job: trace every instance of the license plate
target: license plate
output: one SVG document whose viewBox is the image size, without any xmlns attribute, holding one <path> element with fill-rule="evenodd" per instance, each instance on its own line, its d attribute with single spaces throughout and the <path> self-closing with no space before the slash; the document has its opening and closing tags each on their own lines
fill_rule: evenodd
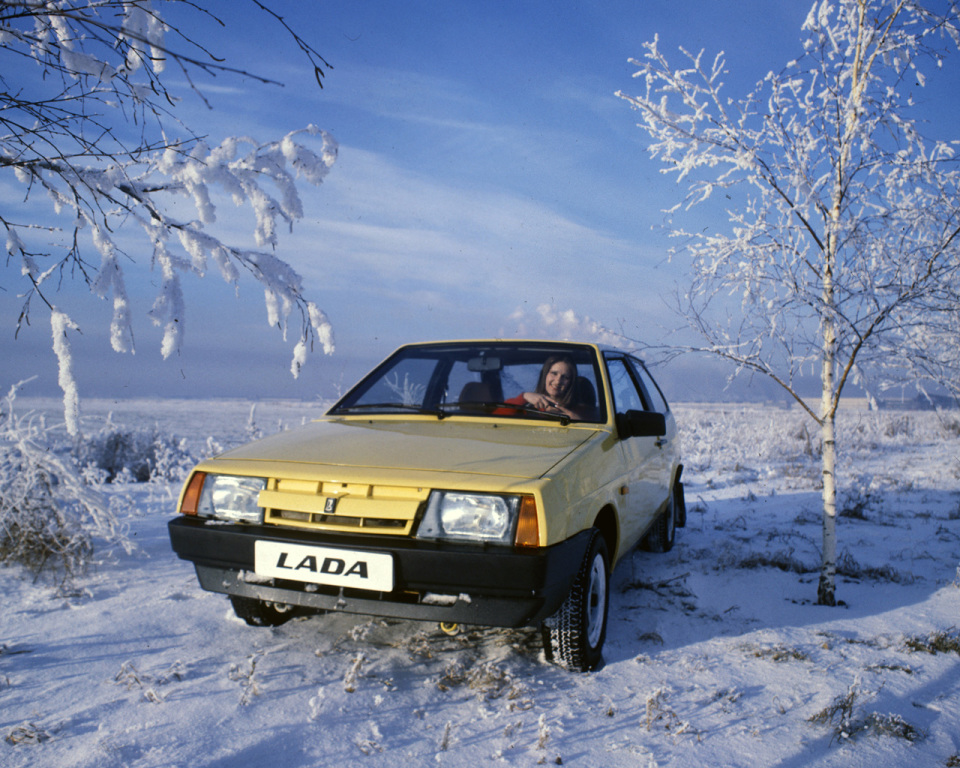
<svg viewBox="0 0 960 768">
<path fill-rule="evenodd" d="M 393 558 L 391 554 L 349 550 L 257 540 L 255 544 L 255 571 L 257 575 L 319 584 L 388 592 L 393 590 L 394 583 Z"/>
</svg>

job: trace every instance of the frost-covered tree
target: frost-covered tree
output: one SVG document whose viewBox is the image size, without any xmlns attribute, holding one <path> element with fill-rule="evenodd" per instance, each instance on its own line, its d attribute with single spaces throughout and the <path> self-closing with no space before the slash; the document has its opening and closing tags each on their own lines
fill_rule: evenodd
<svg viewBox="0 0 960 768">
<path fill-rule="evenodd" d="M 960 381 L 958 320 L 960 313 L 960 185 L 955 142 L 926 137 L 914 99 L 930 70 L 940 68 L 960 41 L 955 0 L 817 0 L 802 27 L 803 54 L 778 73 L 771 73 L 742 99 L 730 99 L 722 93 L 723 54 L 711 60 L 683 51 L 684 66 L 674 69 L 654 41 L 647 43 L 636 76 L 644 86 L 637 95 L 619 93 L 642 117 L 641 128 L 651 137 L 650 153 L 684 188 L 683 200 L 670 213 L 700 211 L 696 226 L 670 225 L 690 260 L 689 284 L 678 292 L 678 309 L 702 341 L 689 346 L 732 361 L 739 370 L 764 374 L 782 386 L 819 425 L 822 442 L 823 543 L 818 603 L 835 605 L 837 477 L 835 423 L 840 397 L 852 383 L 872 392 L 906 381 L 956 387 Z M 820 406 L 809 406 L 799 394 L 798 381 L 802 370 L 819 369 L 821 388 Z"/>
<path fill-rule="evenodd" d="M 178 349 L 183 335 L 185 307 L 181 281 L 184 275 L 204 276 L 211 262 L 227 282 L 235 284 L 246 270 L 265 290 L 268 321 L 286 333 L 290 314 L 299 313 L 292 367 L 295 376 L 315 340 L 332 352 L 331 328 L 323 312 L 303 296 L 301 277 L 275 253 L 280 225 L 290 226 L 304 214 L 297 181 L 320 185 L 337 157 L 333 138 L 311 125 L 266 143 L 247 136 L 218 138 L 215 145 L 183 123 L 178 112 L 184 95 L 205 101 L 199 81 L 204 76 L 231 76 L 270 84 L 255 73 L 231 67 L 204 46 L 205 30 L 225 23 L 194 0 L 0 0 L 0 182 L 8 187 L 0 217 L 8 259 L 20 263 L 20 283 L 1 287 L 24 297 L 16 331 L 41 308 L 50 318 L 68 429 L 77 433 L 77 398 L 68 335 L 78 327 L 58 302 L 62 291 L 77 287 L 113 305 L 109 341 L 116 352 L 133 351 L 133 310 L 125 265 L 149 263 L 160 286 L 148 315 L 163 330 L 162 353 L 166 358 Z M 228 245 L 215 230 L 217 195 L 250 209 L 256 248 Z M 284 28 L 292 45 L 306 57 L 320 86 L 328 64 L 280 15 L 257 0 L 250 0 L 247 9 Z M 20 188 L 19 200 L 10 200 L 10 188 Z"/>
</svg>

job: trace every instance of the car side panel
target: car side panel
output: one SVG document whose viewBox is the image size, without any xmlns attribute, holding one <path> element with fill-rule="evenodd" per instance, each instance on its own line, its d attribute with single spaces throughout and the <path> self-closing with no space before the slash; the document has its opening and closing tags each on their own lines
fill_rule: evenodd
<svg viewBox="0 0 960 768">
<path fill-rule="evenodd" d="M 650 437 L 634 437 L 617 442 L 622 452 L 625 471 L 623 478 L 625 510 L 621 524 L 624 551 L 631 549 L 654 522 L 665 501 L 664 479 L 665 455 L 656 438 Z"/>
<path fill-rule="evenodd" d="M 625 468 L 618 440 L 608 429 L 599 433 L 576 453 L 559 464 L 544 479 L 542 489 L 544 516 L 544 544 L 556 544 L 592 527 L 600 511 L 606 507 L 614 509 L 619 520 L 623 514 L 624 497 L 620 494 Z"/>
</svg>

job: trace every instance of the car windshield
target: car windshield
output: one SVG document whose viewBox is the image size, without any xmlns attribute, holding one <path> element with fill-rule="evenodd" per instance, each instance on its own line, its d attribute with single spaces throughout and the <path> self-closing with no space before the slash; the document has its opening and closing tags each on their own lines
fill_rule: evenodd
<svg viewBox="0 0 960 768">
<path fill-rule="evenodd" d="M 597 357 L 593 347 L 575 344 L 515 342 L 471 343 L 409 345 L 397 351 L 354 387 L 328 412 L 332 415 L 383 413 L 419 413 L 435 415 L 440 418 L 450 415 L 465 415 L 475 417 L 507 416 L 548 419 L 564 423 L 574 421 L 605 422 L 606 412 Z"/>
</svg>

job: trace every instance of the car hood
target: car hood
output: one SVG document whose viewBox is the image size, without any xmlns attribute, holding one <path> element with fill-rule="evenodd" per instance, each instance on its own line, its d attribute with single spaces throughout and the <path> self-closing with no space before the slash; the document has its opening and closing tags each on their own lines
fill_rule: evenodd
<svg viewBox="0 0 960 768">
<path fill-rule="evenodd" d="M 328 418 L 248 444 L 227 452 L 216 458 L 233 462 L 281 462 L 285 464 L 480 474 L 531 479 L 541 477 L 598 431 L 592 428 L 579 427 L 515 425 L 489 421 L 431 420 L 381 420 Z"/>
</svg>

